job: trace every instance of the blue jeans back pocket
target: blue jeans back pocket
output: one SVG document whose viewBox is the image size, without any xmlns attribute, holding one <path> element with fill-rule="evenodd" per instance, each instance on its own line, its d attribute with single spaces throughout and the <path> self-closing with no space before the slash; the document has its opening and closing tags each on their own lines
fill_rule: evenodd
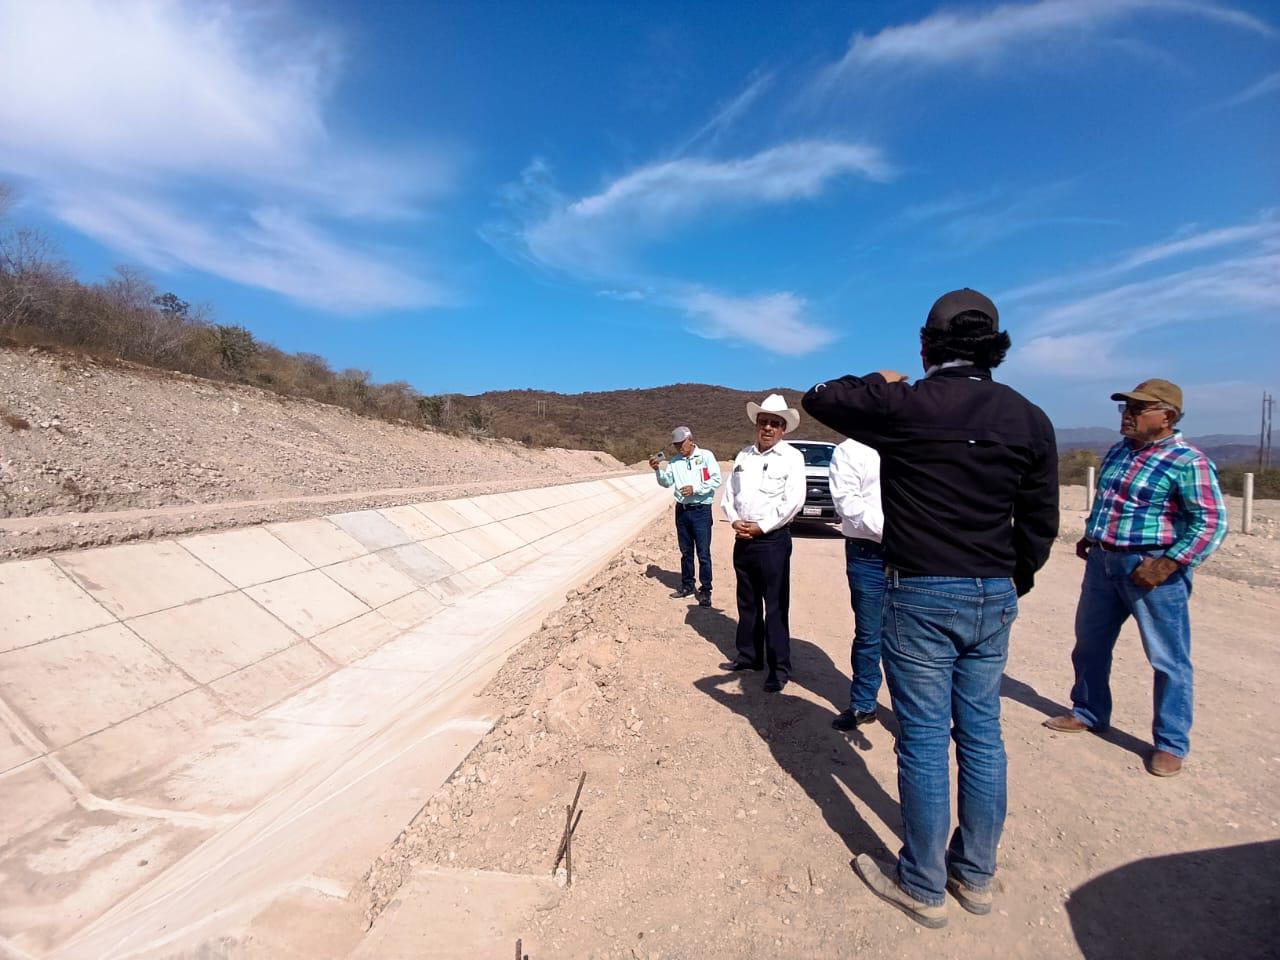
<svg viewBox="0 0 1280 960">
<path fill-rule="evenodd" d="M 906 603 L 891 599 L 888 605 L 891 617 L 888 641 L 898 653 L 911 658 L 924 661 L 955 657 L 954 627 L 960 611 L 956 608 L 934 607 Z"/>
</svg>

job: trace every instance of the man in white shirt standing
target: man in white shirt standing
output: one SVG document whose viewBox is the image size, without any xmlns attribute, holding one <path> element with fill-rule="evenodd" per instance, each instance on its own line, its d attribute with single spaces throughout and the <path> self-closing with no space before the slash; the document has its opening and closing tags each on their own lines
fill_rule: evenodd
<svg viewBox="0 0 1280 960">
<path fill-rule="evenodd" d="M 764 692 L 780 692 L 790 678 L 789 584 L 792 543 L 789 525 L 804 503 L 806 486 L 804 455 L 781 438 L 798 427 L 799 413 L 778 394 L 771 394 L 761 404 L 747 403 L 747 417 L 755 426 L 755 442 L 738 453 L 721 506 L 735 533 L 734 566 L 737 582 L 738 625 L 736 635 L 737 657 L 723 667 L 732 671 L 768 669 Z"/>
<path fill-rule="evenodd" d="M 689 427 L 680 425 L 672 431 L 672 443 L 676 456 L 668 463 L 656 455 L 648 460 L 660 486 L 674 488 L 676 529 L 681 557 L 681 586 L 671 595 L 678 600 L 695 595 L 694 556 L 696 550 L 701 586 L 696 595 L 700 606 L 709 607 L 711 603 L 712 575 L 710 547 L 713 522 L 711 512 L 715 494 L 721 483 L 720 467 L 713 453 L 696 445 Z"/>
<path fill-rule="evenodd" d="M 885 587 L 884 557 L 881 545 L 884 522 L 880 496 L 880 456 L 874 449 L 855 440 L 848 439 L 836 446 L 829 468 L 830 491 L 845 539 L 846 569 L 855 626 L 851 654 L 850 706 L 832 721 L 832 728 L 846 732 L 876 720 L 876 702 L 882 679 L 880 648 L 882 605 Z"/>
</svg>

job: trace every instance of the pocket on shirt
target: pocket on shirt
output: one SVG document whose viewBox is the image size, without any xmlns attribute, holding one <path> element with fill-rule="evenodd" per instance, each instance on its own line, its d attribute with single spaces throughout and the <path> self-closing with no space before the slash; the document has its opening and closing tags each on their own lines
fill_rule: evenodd
<svg viewBox="0 0 1280 960">
<path fill-rule="evenodd" d="M 772 476 L 766 475 L 761 479 L 760 486 L 760 490 L 762 494 L 771 497 L 780 495 L 784 492 L 786 485 L 786 476 Z"/>
<path fill-rule="evenodd" d="M 888 604 L 888 629 L 885 641 L 896 652 L 905 657 L 921 661 L 930 661 L 955 658 L 954 629 L 959 613 L 958 608 L 910 604 L 891 599 Z"/>
</svg>

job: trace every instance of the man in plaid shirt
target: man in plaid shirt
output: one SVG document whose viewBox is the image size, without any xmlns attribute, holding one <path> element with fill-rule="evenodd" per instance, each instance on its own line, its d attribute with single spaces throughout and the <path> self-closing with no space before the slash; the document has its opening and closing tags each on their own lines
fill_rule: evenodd
<svg viewBox="0 0 1280 960">
<path fill-rule="evenodd" d="M 1226 512 L 1213 463 L 1200 451 L 1189 445 L 1175 428 L 1182 417 L 1182 391 L 1167 380 L 1151 379 L 1139 384 L 1133 391 L 1111 395 L 1120 403 L 1122 441 L 1113 446 L 1102 462 L 1095 500 L 1076 553 L 1087 563 L 1075 620 L 1076 643 L 1072 655 L 1075 677 L 1072 713 L 1047 720 L 1045 725 L 1056 732 L 1106 731 L 1112 708 L 1109 678 L 1113 649 L 1123 622 L 1131 616 L 1135 619 L 1148 660 L 1155 671 L 1153 736 L 1155 749 L 1146 762 L 1150 774 L 1167 777 L 1179 773 L 1188 750 L 1192 715 L 1192 676 L 1188 606 L 1193 570 L 1217 548 L 1227 533 Z"/>
</svg>

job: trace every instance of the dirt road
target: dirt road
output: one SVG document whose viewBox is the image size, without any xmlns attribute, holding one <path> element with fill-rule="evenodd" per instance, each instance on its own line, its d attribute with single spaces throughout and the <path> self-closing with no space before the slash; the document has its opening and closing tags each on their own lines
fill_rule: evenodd
<svg viewBox="0 0 1280 960">
<path fill-rule="evenodd" d="M 546 875 L 579 771 L 589 772 L 574 854 L 575 884 L 554 904 L 507 917 L 504 935 L 521 936 L 531 958 L 937 957 L 1252 957 L 1280 955 L 1280 738 L 1272 707 L 1280 657 L 1274 638 L 1280 596 L 1274 588 L 1216 578 L 1209 567 L 1196 581 L 1193 603 L 1197 697 L 1192 754 L 1181 777 L 1154 779 L 1141 766 L 1149 740 L 1151 676 L 1135 632 L 1127 628 L 1116 651 L 1114 731 L 1107 737 L 1051 735 L 1040 722 L 1063 708 L 1070 682 L 1069 652 L 1081 567 L 1067 543 L 1060 543 L 1015 623 L 1003 702 L 1011 797 L 992 916 L 972 917 L 950 902 L 948 928 L 927 932 L 872 896 L 849 868 L 858 851 L 896 851 L 900 844 L 892 717 L 882 690 L 880 723 L 847 737 L 829 729 L 830 718 L 847 703 L 849 613 L 841 539 L 828 527 L 798 531 L 793 566 L 794 680 L 779 697 L 762 694 L 759 675 L 727 675 L 717 668 L 731 651 L 734 622 L 730 532 L 717 523 L 713 545 L 718 582 L 711 610 L 669 599 L 679 561 L 668 515 L 632 545 L 632 560 L 578 595 L 512 658 L 490 687 L 506 716 L 371 872 L 367 894 L 375 917 L 417 867 L 468 868 Z M 401 913 L 427 910 L 411 901 Z"/>
</svg>

